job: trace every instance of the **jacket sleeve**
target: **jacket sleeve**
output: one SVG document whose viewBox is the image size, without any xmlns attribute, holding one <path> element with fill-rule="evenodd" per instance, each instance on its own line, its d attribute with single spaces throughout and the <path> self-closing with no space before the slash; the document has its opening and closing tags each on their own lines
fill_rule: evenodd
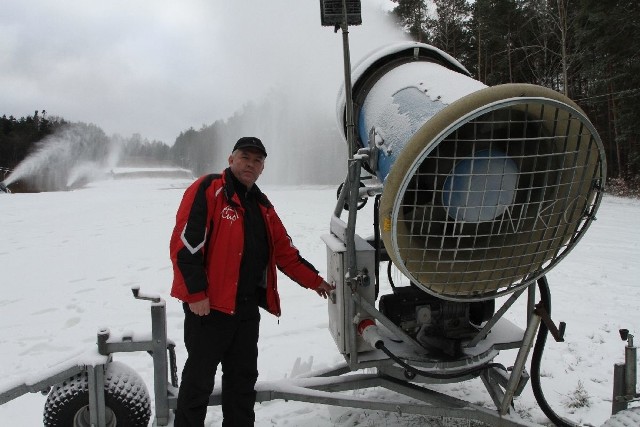
<svg viewBox="0 0 640 427">
<path fill-rule="evenodd" d="M 271 216 L 274 244 L 275 258 L 277 267 L 285 274 L 298 284 L 306 288 L 315 289 L 321 284 L 323 280 L 318 271 L 312 264 L 301 256 L 298 250 L 294 245 L 284 226 L 274 210 Z"/>
<path fill-rule="evenodd" d="M 202 177 L 196 181 L 186 190 L 176 215 L 176 224 L 173 231 L 170 243 L 170 252 L 174 275 L 171 295 L 176 297 L 186 302 L 193 302 L 201 300 L 207 297 L 207 289 L 208 285 L 205 267 L 205 255 L 208 237 L 213 224 L 208 224 L 208 217 L 207 190 L 211 183 L 211 177 Z"/>
</svg>

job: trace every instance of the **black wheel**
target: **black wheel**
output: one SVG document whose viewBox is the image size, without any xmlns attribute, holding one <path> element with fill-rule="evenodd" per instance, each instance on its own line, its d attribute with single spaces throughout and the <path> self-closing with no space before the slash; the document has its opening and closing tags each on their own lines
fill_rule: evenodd
<svg viewBox="0 0 640 427">
<path fill-rule="evenodd" d="M 151 415 L 150 402 L 148 391 L 143 381 L 138 374 L 126 365 L 118 362 L 112 362 L 107 365 L 105 376 L 105 387 L 106 425 L 110 427 L 137 427 L 148 426 Z M 49 394 L 44 407 L 44 425 L 48 427 L 90 427 L 88 374 L 83 372 L 53 387 Z"/>
</svg>

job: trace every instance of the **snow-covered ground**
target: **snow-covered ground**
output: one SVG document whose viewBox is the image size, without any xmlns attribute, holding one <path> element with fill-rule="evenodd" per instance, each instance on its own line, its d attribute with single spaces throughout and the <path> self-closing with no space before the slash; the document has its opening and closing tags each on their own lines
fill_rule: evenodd
<svg viewBox="0 0 640 427">
<path fill-rule="evenodd" d="M 180 304 L 168 296 L 172 272 L 168 257 L 168 242 L 179 200 L 189 180 L 162 178 L 100 181 L 76 191 L 33 194 L 0 194 L 0 391 L 13 383 L 26 380 L 95 347 L 97 330 L 107 326 L 113 333 L 150 330 L 149 304 L 132 298 L 130 288 L 138 284 L 143 291 L 162 295 L 167 301 L 169 336 L 176 341 L 179 371 L 186 357 L 182 341 L 182 312 Z M 596 221 L 573 252 L 549 274 L 553 300 L 553 320 L 567 322 L 566 343 L 556 343 L 549 339 L 542 366 L 542 383 L 548 400 L 557 412 L 577 422 L 600 425 L 610 414 L 613 363 L 622 361 L 624 343 L 618 338 L 619 327 L 640 333 L 637 307 L 640 302 L 640 201 L 605 196 Z M 280 320 L 265 314 L 261 324 L 259 368 L 261 381 L 277 380 L 290 376 L 297 360 L 313 370 L 343 362 L 329 333 L 326 301 L 281 276 L 280 287 L 284 310 Z M 326 272 L 325 248 L 319 236 L 326 233 L 335 202 L 335 187 L 272 187 L 263 188 L 278 209 L 298 249 L 322 272 Z M 257 425 L 326 426 L 436 425 L 419 416 L 291 402 L 275 401 L 256 405 Z M 28 394 L 0 407 L 0 424 L 21 427 L 41 425 L 45 395 Z M 479 380 L 436 387 L 457 397 L 492 407 L 491 399 Z M 517 412 L 535 422 L 546 423 L 528 386 L 514 404 Z M 152 389 L 152 359 L 145 354 L 116 355 L 116 359 L 135 368 Z M 524 298 L 506 316 L 517 324 L 525 327 Z M 358 223 L 363 235 L 371 234 L 370 203 L 362 212 Z M 220 408 L 210 408 L 206 425 L 220 425 Z M 510 367 L 515 357 L 515 351 L 502 352 L 496 360 Z M 383 397 L 389 393 L 383 390 L 353 391 L 360 396 Z"/>
</svg>

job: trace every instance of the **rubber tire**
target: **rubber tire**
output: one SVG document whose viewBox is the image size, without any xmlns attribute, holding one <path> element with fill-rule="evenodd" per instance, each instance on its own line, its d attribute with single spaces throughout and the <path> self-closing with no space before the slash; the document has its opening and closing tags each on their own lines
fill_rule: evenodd
<svg viewBox="0 0 640 427">
<path fill-rule="evenodd" d="M 125 364 L 117 362 L 112 362 L 107 365 L 105 376 L 105 401 L 107 420 L 107 425 L 114 425 L 114 420 L 117 427 L 148 427 L 151 415 L 151 403 L 148 391 L 144 382 L 136 372 Z M 85 420 L 88 413 L 89 398 L 88 375 L 86 371 L 53 387 L 49 393 L 44 409 L 44 427 L 64 427 L 75 426 L 79 427 L 89 425 Z"/>
</svg>

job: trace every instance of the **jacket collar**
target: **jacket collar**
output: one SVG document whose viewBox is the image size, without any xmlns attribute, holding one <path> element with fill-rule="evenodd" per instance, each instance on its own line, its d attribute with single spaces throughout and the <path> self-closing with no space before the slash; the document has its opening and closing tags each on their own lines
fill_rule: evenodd
<svg viewBox="0 0 640 427">
<path fill-rule="evenodd" d="M 240 207 L 240 200 L 236 190 L 236 186 L 240 186 L 244 187 L 233 174 L 229 167 L 223 171 L 223 183 L 225 196 L 229 204 L 235 207 Z M 249 191 L 255 195 L 257 201 L 262 205 L 268 208 L 272 207 L 272 205 L 268 199 L 255 183 Z"/>
</svg>

